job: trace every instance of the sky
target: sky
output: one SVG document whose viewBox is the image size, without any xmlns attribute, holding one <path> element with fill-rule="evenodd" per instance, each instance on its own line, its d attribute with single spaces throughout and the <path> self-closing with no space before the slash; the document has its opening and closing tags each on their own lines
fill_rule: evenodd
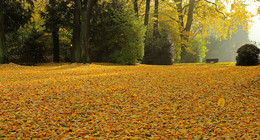
<svg viewBox="0 0 260 140">
<path fill-rule="evenodd" d="M 260 44 L 260 15 L 258 15 L 252 18 L 253 19 L 253 23 L 251 29 L 249 31 L 249 39 L 253 41 L 259 42 Z M 253 2 L 255 3 L 251 3 L 250 6 L 246 7 L 248 8 L 246 9 L 254 14 L 256 14 L 257 10 L 257 9 L 260 5 L 260 3 L 258 2 Z"/>
</svg>

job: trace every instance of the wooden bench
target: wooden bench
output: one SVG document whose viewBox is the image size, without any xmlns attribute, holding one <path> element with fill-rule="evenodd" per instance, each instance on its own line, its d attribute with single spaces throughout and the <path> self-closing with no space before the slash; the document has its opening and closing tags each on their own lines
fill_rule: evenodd
<svg viewBox="0 0 260 140">
<path fill-rule="evenodd" d="M 215 58 L 213 59 L 206 59 L 206 63 L 218 63 L 219 59 Z"/>
</svg>

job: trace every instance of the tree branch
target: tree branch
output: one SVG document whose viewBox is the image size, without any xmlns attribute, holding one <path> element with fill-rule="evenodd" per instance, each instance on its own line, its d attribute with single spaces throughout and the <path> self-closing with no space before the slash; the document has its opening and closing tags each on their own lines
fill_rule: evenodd
<svg viewBox="0 0 260 140">
<path fill-rule="evenodd" d="M 222 12 L 218 10 L 218 5 L 215 3 L 207 0 L 203 0 L 206 2 L 211 4 L 215 6 L 215 10 L 220 13 L 223 14 L 225 20 L 226 16 L 223 12 Z"/>
<path fill-rule="evenodd" d="M 177 23 L 180 22 L 176 19 L 165 13 L 161 13 L 163 14 L 170 18 L 172 20 L 176 21 Z"/>
</svg>

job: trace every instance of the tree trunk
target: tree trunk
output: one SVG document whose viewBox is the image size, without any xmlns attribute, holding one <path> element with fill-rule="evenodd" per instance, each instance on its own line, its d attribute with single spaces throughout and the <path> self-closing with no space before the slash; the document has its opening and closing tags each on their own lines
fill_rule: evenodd
<svg viewBox="0 0 260 140">
<path fill-rule="evenodd" d="M 53 45 L 53 62 L 60 62 L 59 53 L 59 28 L 57 24 L 54 24 L 52 28 L 52 32 L 50 33 L 52 33 Z M 51 6 L 51 7 L 55 7 L 56 5 L 56 0 L 51 0 L 49 1 Z M 49 15 L 52 16 L 55 14 L 55 13 L 54 12 Z"/>
<path fill-rule="evenodd" d="M 80 59 L 80 54 L 81 50 L 80 45 L 80 30 L 81 30 L 80 26 L 80 22 L 81 6 L 81 1 L 79 0 L 75 0 L 74 18 L 73 21 L 73 37 L 72 41 L 71 56 L 71 62 L 78 62 L 82 61 Z"/>
<path fill-rule="evenodd" d="M 179 29 L 181 41 L 181 55 L 180 53 L 181 57 L 181 63 L 182 61 L 182 60 L 186 54 L 185 44 L 183 43 L 184 35 L 183 37 L 184 25 L 184 19 L 183 12 L 183 8 L 182 4 L 183 0 L 174 0 L 176 4 L 178 15 L 178 19 Z"/>
<path fill-rule="evenodd" d="M 7 59 L 6 52 L 7 54 L 6 50 L 7 50 L 5 43 L 5 38 L 4 23 L 4 17 L 3 12 L 4 11 L 0 10 L 0 64 L 1 64 L 7 63 Z M 0 6 L 1 8 L 1 4 L 0 2 Z"/>
<path fill-rule="evenodd" d="M 191 28 L 193 19 L 193 15 L 194 7 L 195 3 L 194 0 L 189 0 L 189 7 L 187 20 L 186 25 L 184 29 L 184 30 L 186 33 L 191 31 Z M 182 42 L 186 42 L 183 44 L 182 43 L 181 52 L 181 62 L 185 62 L 183 63 L 187 62 L 186 59 L 187 59 L 187 55 L 188 53 L 186 49 L 189 46 L 185 45 L 189 42 L 189 36 L 187 35 L 181 35 L 182 41 Z"/>
<path fill-rule="evenodd" d="M 150 0 L 146 0 L 146 7 L 145 14 L 144 25 L 146 26 L 146 30 L 144 44 L 144 53 L 143 62 L 141 62 L 146 64 L 149 60 L 148 56 L 149 52 L 148 54 L 148 48 L 149 50 L 147 35 L 148 37 L 148 25 L 149 19 L 150 5 Z"/>
<path fill-rule="evenodd" d="M 189 8 L 187 21 L 185 29 L 185 31 L 190 32 L 191 31 L 191 27 L 193 19 L 193 15 L 194 7 L 195 3 L 194 0 L 190 0 L 189 3 Z"/>
<path fill-rule="evenodd" d="M 159 35 L 158 24 L 158 14 L 159 16 L 158 10 L 159 4 L 159 0 L 155 0 L 155 6 L 154 13 L 154 17 L 156 20 L 155 19 L 154 24 L 153 35 L 154 39 L 157 39 Z"/>
<path fill-rule="evenodd" d="M 93 8 L 97 1 L 98 0 L 91 0 L 87 1 L 85 0 L 84 3 L 82 18 L 82 24 L 81 28 L 82 33 L 81 34 L 82 38 L 81 45 L 82 51 L 81 55 L 83 58 L 83 63 L 87 63 L 87 62 L 91 63 L 90 56 L 89 57 L 90 43 L 90 21 L 92 17 Z"/>
<path fill-rule="evenodd" d="M 187 20 L 186 25 L 184 29 L 184 30 L 186 33 L 191 31 L 191 29 L 193 18 L 194 4 L 195 4 L 194 0 L 189 0 L 189 7 Z M 189 36 L 187 35 L 181 35 L 182 41 L 183 42 L 187 42 L 183 44 L 182 43 L 181 50 L 181 62 L 185 63 L 187 58 L 187 55 L 188 53 L 186 49 L 189 46 L 185 45 L 189 42 Z"/>
<path fill-rule="evenodd" d="M 57 28 L 52 31 L 53 45 L 53 62 L 60 62 L 59 53 L 59 28 Z"/>
<path fill-rule="evenodd" d="M 150 5 L 150 0 L 146 0 L 146 9 L 145 14 L 144 25 L 147 26 L 148 24 L 149 19 Z"/>
<path fill-rule="evenodd" d="M 138 0 L 134 0 L 134 10 L 136 14 L 137 19 L 139 16 L 139 15 L 138 11 L 139 13 L 138 8 Z"/>
</svg>

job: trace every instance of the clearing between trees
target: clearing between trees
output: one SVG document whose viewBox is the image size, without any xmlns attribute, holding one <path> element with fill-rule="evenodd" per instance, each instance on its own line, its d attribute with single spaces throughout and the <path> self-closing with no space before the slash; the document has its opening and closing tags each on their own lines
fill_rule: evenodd
<svg viewBox="0 0 260 140">
<path fill-rule="evenodd" d="M 260 129 L 259 117 L 260 71 L 260 66 L 244 67 L 239 67 L 232 63 L 206 64 L 176 64 L 169 66 L 147 65 L 126 66 L 97 63 L 84 65 L 82 64 L 68 64 L 32 66 L 21 66 L 13 64 L 8 64 L 0 65 L 0 138 L 20 138 L 24 139 L 31 138 L 56 139 L 65 138 L 94 138 L 107 139 L 111 138 L 120 139 L 174 139 L 229 138 L 233 139 L 242 138 L 248 139 L 250 138 L 259 139 Z"/>
</svg>

